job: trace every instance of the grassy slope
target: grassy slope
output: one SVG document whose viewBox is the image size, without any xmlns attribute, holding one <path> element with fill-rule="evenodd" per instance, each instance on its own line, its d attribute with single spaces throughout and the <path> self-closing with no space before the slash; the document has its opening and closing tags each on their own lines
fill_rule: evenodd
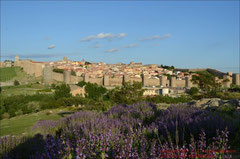
<svg viewBox="0 0 240 159">
<path fill-rule="evenodd" d="M 21 94 L 26 95 L 24 94 L 28 95 L 32 95 L 36 93 L 38 89 L 39 90 L 47 88 L 50 88 L 46 86 L 46 87 L 40 84 L 29 84 L 27 85 L 12 86 L 8 86 L 2 87 L 2 95 L 4 96 L 15 95 L 19 95 Z"/>
<path fill-rule="evenodd" d="M 29 75 L 25 72 L 21 69 L 23 68 L 17 67 L 11 67 L 7 68 L 0 68 L 0 82 L 12 81 L 16 80 L 20 81 L 21 84 L 32 83 L 36 83 L 37 81 L 41 81 L 41 77 L 36 77 Z"/>
<path fill-rule="evenodd" d="M 69 112 L 69 111 L 62 109 L 55 109 L 50 111 L 54 112 L 53 113 L 49 115 L 47 115 L 47 112 L 49 112 L 49 110 L 47 110 L 36 113 L 14 117 L 9 119 L 5 119 L 0 121 L 0 136 L 9 135 L 21 135 L 22 133 L 26 133 L 26 135 L 30 135 L 31 134 L 30 129 L 38 120 L 57 120 L 61 118 L 62 116 L 59 114 L 57 113 L 65 112 Z"/>
<path fill-rule="evenodd" d="M 20 71 L 20 68 L 16 67 L 11 67 L 7 68 L 0 68 L 0 82 L 3 82 L 8 81 L 12 79 L 16 76 L 17 76 L 17 71 Z"/>
</svg>

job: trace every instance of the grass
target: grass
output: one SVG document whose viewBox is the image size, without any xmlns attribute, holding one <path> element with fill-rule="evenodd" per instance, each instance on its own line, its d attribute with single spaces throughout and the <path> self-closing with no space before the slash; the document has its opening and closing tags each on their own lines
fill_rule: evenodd
<svg viewBox="0 0 240 159">
<path fill-rule="evenodd" d="M 41 81 L 41 78 L 43 77 L 36 77 L 29 75 L 25 72 L 23 70 L 21 67 L 10 67 L 8 68 L 0 68 L 0 82 L 12 81 L 17 80 L 22 84 L 32 83 L 36 83 L 37 81 Z"/>
<path fill-rule="evenodd" d="M 41 90 L 48 89 L 50 88 L 47 86 L 45 86 L 41 84 L 27 84 L 29 85 L 24 85 L 12 86 L 8 86 L 2 87 L 2 95 L 5 96 L 23 95 L 33 95 L 39 91 L 41 92 Z"/>
<path fill-rule="evenodd" d="M 3 82 L 8 81 L 12 79 L 17 76 L 17 72 L 21 70 L 20 69 L 19 67 L 9 67 L 5 68 L 0 68 L 0 76 L 1 74 L 0 78 L 0 82 Z"/>
<path fill-rule="evenodd" d="M 4 119 L 0 121 L 1 123 L 0 132 L 0 136 L 9 135 L 30 135 L 34 132 L 31 132 L 30 128 L 39 120 L 57 120 L 72 113 L 72 112 L 66 109 L 53 109 L 51 114 L 47 115 L 50 110 L 46 110 L 31 114 L 23 115 L 15 117 L 8 119 Z"/>
</svg>

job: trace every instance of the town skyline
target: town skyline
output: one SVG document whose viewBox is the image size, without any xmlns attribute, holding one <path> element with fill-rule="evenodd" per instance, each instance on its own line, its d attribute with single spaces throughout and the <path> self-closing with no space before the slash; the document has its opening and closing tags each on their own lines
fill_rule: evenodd
<svg viewBox="0 0 240 159">
<path fill-rule="evenodd" d="M 1 36 L 1 61 L 9 59 L 13 60 L 17 53 L 22 59 L 27 58 L 37 61 L 56 61 L 65 56 L 72 60 L 77 61 L 84 59 L 90 62 L 102 62 L 112 64 L 120 62 L 125 63 L 130 63 L 131 61 L 140 62 L 144 64 L 172 65 L 178 68 L 213 68 L 224 72 L 231 71 L 239 73 L 239 6 L 239 1 L 223 2 L 39 2 L 9 2 L 3 1 L 1 4 L 1 15 L 2 19 Z M 135 5 L 134 10 L 130 7 L 133 3 Z"/>
</svg>

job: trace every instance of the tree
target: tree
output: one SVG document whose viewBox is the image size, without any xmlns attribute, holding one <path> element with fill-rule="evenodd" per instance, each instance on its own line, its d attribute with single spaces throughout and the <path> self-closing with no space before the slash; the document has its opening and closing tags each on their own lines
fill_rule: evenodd
<svg viewBox="0 0 240 159">
<path fill-rule="evenodd" d="M 97 85 L 96 83 L 92 83 L 83 81 L 80 82 L 79 81 L 77 85 L 81 87 L 85 86 L 85 90 L 86 92 L 85 97 L 97 101 L 101 98 L 103 97 L 103 96 L 107 91 L 107 89 L 105 87 Z"/>
<path fill-rule="evenodd" d="M 160 64 L 162 65 L 160 67 L 165 69 L 172 70 L 176 68 L 173 66 L 169 66 Z"/>
<path fill-rule="evenodd" d="M 85 65 L 87 65 L 92 64 L 90 62 L 86 61 L 85 60 Z"/>
<path fill-rule="evenodd" d="M 17 80 L 14 81 L 14 86 L 20 85 L 19 81 Z"/>
<path fill-rule="evenodd" d="M 76 72 L 73 70 L 71 70 L 71 75 L 76 76 Z"/>
<path fill-rule="evenodd" d="M 197 94 L 199 92 L 198 88 L 194 87 L 191 87 L 188 93 L 189 94 L 192 96 Z"/>
<path fill-rule="evenodd" d="M 86 94 L 85 95 L 86 97 L 92 99 L 96 101 L 100 99 L 107 91 L 107 89 L 102 86 L 98 86 L 95 82 L 94 84 L 88 82 L 85 87 Z"/>
<path fill-rule="evenodd" d="M 65 71 L 62 69 L 55 68 L 54 70 L 53 68 L 53 72 L 59 73 L 63 73 Z"/>
<path fill-rule="evenodd" d="M 66 84 L 63 84 L 59 86 L 56 86 L 54 94 L 55 99 L 57 99 L 65 97 L 71 97 L 72 95 L 71 96 L 71 91 L 70 86 Z"/>
<path fill-rule="evenodd" d="M 108 95 L 111 100 L 118 104 L 131 104 L 136 102 L 142 99 L 143 94 L 142 83 L 140 82 L 135 82 L 134 80 L 133 84 L 129 83 L 130 82 L 125 82 L 121 88 L 118 87 L 109 92 L 109 94 Z"/>
<path fill-rule="evenodd" d="M 56 84 L 52 83 L 54 84 L 51 84 L 51 89 L 55 89 L 56 88 Z"/>
<path fill-rule="evenodd" d="M 76 85 L 82 87 L 87 84 L 85 81 L 81 81 L 76 84 Z"/>
<path fill-rule="evenodd" d="M 217 93 L 216 92 L 220 90 L 221 86 L 221 84 L 217 81 L 215 79 L 216 76 L 206 71 L 200 71 L 202 72 L 197 72 L 198 75 L 193 76 L 192 78 L 192 82 L 195 84 L 197 84 L 202 93 L 207 96 L 213 96 Z"/>
</svg>

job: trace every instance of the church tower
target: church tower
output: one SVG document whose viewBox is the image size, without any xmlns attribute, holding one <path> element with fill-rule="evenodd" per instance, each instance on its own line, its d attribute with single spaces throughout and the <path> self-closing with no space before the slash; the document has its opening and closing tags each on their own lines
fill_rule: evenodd
<svg viewBox="0 0 240 159">
<path fill-rule="evenodd" d="M 14 64 L 15 66 L 19 66 L 19 56 L 17 55 L 15 56 L 15 60 Z"/>
</svg>

